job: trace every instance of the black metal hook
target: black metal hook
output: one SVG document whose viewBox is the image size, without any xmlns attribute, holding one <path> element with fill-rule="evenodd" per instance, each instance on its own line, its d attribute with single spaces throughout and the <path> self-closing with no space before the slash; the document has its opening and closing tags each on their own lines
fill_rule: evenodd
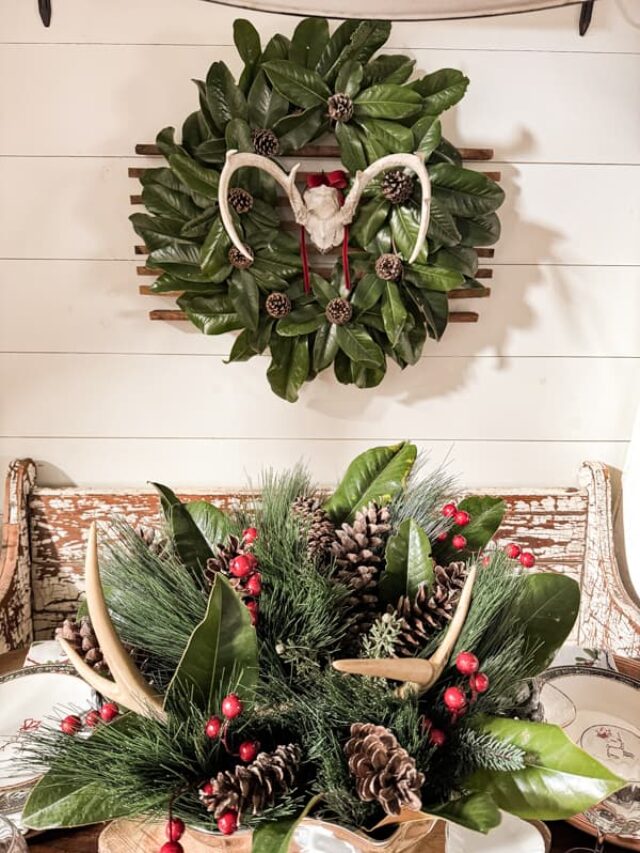
<svg viewBox="0 0 640 853">
<path fill-rule="evenodd" d="M 38 3 L 40 16 L 45 27 L 49 27 L 50 25 L 52 12 L 51 5 L 51 0 L 38 0 Z"/>
<path fill-rule="evenodd" d="M 579 32 L 580 36 L 584 36 L 587 32 L 592 21 L 595 0 L 585 0 L 587 1 L 582 3 L 580 12 L 579 27 Z"/>
</svg>

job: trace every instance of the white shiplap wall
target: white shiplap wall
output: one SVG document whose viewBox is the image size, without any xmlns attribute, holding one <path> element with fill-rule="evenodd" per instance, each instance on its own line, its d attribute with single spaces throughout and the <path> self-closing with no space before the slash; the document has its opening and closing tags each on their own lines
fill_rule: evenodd
<svg viewBox="0 0 640 853">
<path fill-rule="evenodd" d="M 264 378 L 266 359 L 225 367 L 230 338 L 208 339 L 183 325 L 151 324 L 145 314 L 167 300 L 138 296 L 127 199 L 133 183 L 126 176 L 135 142 L 153 140 L 157 128 L 179 122 L 195 105 L 194 76 L 202 76 L 212 59 L 223 58 L 238 67 L 230 36 L 234 10 L 194 0 L 54 0 L 53 26 L 47 31 L 39 24 L 34 1 L 2 0 L 0 7 L 0 466 L 16 455 L 32 455 L 40 462 L 40 482 L 124 485 L 157 478 L 177 485 L 240 486 L 263 465 L 284 466 L 303 456 L 321 482 L 332 482 L 351 456 L 373 442 L 412 436 L 439 461 L 448 454 L 467 485 L 569 485 L 582 458 L 622 464 L 640 391 L 640 5 L 637 0 L 599 0 L 588 37 L 578 38 L 576 7 L 511 18 L 395 25 L 391 45 L 416 55 L 419 68 L 460 67 L 473 81 L 465 101 L 446 116 L 446 131 L 459 145 L 494 146 L 507 195 L 490 299 L 480 303 L 480 324 L 451 326 L 443 344 L 428 346 L 421 364 L 403 374 L 392 368 L 382 388 L 366 392 L 344 388 L 328 376 L 311 384 L 294 407 L 272 396 Z M 293 20 L 257 13 L 252 18 L 264 36 L 293 28 Z"/>
</svg>

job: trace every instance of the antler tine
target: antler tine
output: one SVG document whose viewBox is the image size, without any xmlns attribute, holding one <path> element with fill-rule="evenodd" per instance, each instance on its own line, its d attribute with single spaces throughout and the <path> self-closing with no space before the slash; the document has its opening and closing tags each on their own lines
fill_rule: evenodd
<svg viewBox="0 0 640 853">
<path fill-rule="evenodd" d="M 234 245 L 246 258 L 252 258 L 238 234 L 229 207 L 228 196 L 231 177 L 239 168 L 250 167 L 259 168 L 276 180 L 286 193 L 292 207 L 296 222 L 303 225 L 306 220 L 306 209 L 300 193 L 295 184 L 295 177 L 300 164 L 295 165 L 288 175 L 278 164 L 266 157 L 252 153 L 241 153 L 234 149 L 227 150 L 225 164 L 220 175 L 218 193 L 218 202 L 223 226 Z"/>
<path fill-rule="evenodd" d="M 424 161 L 424 157 L 419 154 L 400 153 L 388 155 L 381 157 L 363 171 L 357 172 L 351 189 L 342 208 L 342 217 L 345 225 L 352 221 L 364 190 L 370 181 L 380 173 L 394 167 L 409 168 L 416 173 L 420 181 L 422 189 L 422 195 L 420 217 L 420 224 L 414 248 L 408 262 L 414 263 L 425 243 L 429 221 L 431 198 L 431 182 Z"/>
<path fill-rule="evenodd" d="M 400 681 L 426 681 L 431 677 L 433 668 L 431 663 L 425 659 L 407 658 L 385 658 L 381 659 L 345 659 L 333 661 L 333 666 L 337 671 L 365 676 L 387 678 Z"/>
<path fill-rule="evenodd" d="M 86 594 L 90 620 L 104 657 L 114 678 L 112 681 L 99 675 L 85 663 L 67 641 L 60 641 L 77 671 L 90 686 L 130 710 L 147 717 L 166 721 L 166 716 L 160 695 L 149 685 L 136 667 L 120 640 L 110 617 L 104 596 L 99 570 L 96 527 L 94 522 L 90 527 L 85 565 Z"/>
</svg>

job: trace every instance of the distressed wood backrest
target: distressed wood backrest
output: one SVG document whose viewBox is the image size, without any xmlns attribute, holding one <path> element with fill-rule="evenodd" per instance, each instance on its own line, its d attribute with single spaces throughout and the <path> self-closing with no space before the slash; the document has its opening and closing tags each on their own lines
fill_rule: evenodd
<svg viewBox="0 0 640 853">
<path fill-rule="evenodd" d="M 90 521 L 106 522 L 117 514 L 133 525 L 154 526 L 159 525 L 159 502 L 156 494 L 145 491 L 118 491 L 38 488 L 35 484 L 35 468 L 29 460 L 13 463 L 8 474 L 3 533 L 3 559 L 0 565 L 0 650 L 24 644 L 30 637 L 49 638 L 62 619 L 76 608 L 83 589 L 84 543 Z M 581 612 L 574 637 L 587 647 L 606 647 L 630 656 L 640 656 L 640 612 L 626 591 L 619 575 L 613 548 L 610 483 L 607 468 L 599 463 L 585 463 L 580 470 L 580 488 L 545 490 L 481 490 L 485 493 L 500 494 L 508 504 L 505 519 L 496 539 L 499 546 L 513 540 L 536 553 L 536 570 L 564 573 L 579 581 L 582 591 Z M 250 493 L 180 491 L 182 499 L 207 499 L 224 509 L 242 505 L 252 498 Z"/>
</svg>

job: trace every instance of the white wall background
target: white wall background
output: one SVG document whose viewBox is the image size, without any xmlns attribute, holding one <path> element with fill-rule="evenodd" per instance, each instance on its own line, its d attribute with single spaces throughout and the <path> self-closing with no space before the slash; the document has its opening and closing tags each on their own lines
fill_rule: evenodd
<svg viewBox="0 0 640 853">
<path fill-rule="evenodd" d="M 446 116 L 447 132 L 458 145 L 494 146 L 508 200 L 502 210 L 503 236 L 496 249 L 492 298 L 464 306 L 482 312 L 479 325 L 451 325 L 442 345 L 428 344 L 421 364 L 401 374 L 392 368 L 381 388 L 367 392 L 341 387 L 329 375 L 311 384 L 294 407 L 273 397 L 264 378 L 266 359 L 224 366 L 231 338 L 205 338 L 183 324 L 150 323 L 148 309 L 169 306 L 165 298 L 139 296 L 127 198 L 137 185 L 127 177 L 135 142 L 152 141 L 160 126 L 179 123 L 197 104 L 190 78 L 201 76 L 216 57 L 238 67 L 230 37 L 234 10 L 194 0 L 54 0 L 53 25 L 46 31 L 38 20 L 35 0 L 2 0 L 0 7 L 0 466 L 16 455 L 36 458 L 42 484 L 126 485 L 157 479 L 177 485 L 240 486 L 249 472 L 305 457 L 321 482 L 332 482 L 351 456 L 371 443 L 413 437 L 438 460 L 449 454 L 468 485 L 572 485 L 579 461 L 591 457 L 622 466 L 640 391 L 640 5 L 637 0 L 599 0 L 588 37 L 577 36 L 577 7 L 491 20 L 395 25 L 391 45 L 415 55 L 422 70 L 459 66 L 473 81 L 465 100 Z M 264 36 L 294 28 L 292 20 L 258 13 L 251 16 Z"/>
</svg>

